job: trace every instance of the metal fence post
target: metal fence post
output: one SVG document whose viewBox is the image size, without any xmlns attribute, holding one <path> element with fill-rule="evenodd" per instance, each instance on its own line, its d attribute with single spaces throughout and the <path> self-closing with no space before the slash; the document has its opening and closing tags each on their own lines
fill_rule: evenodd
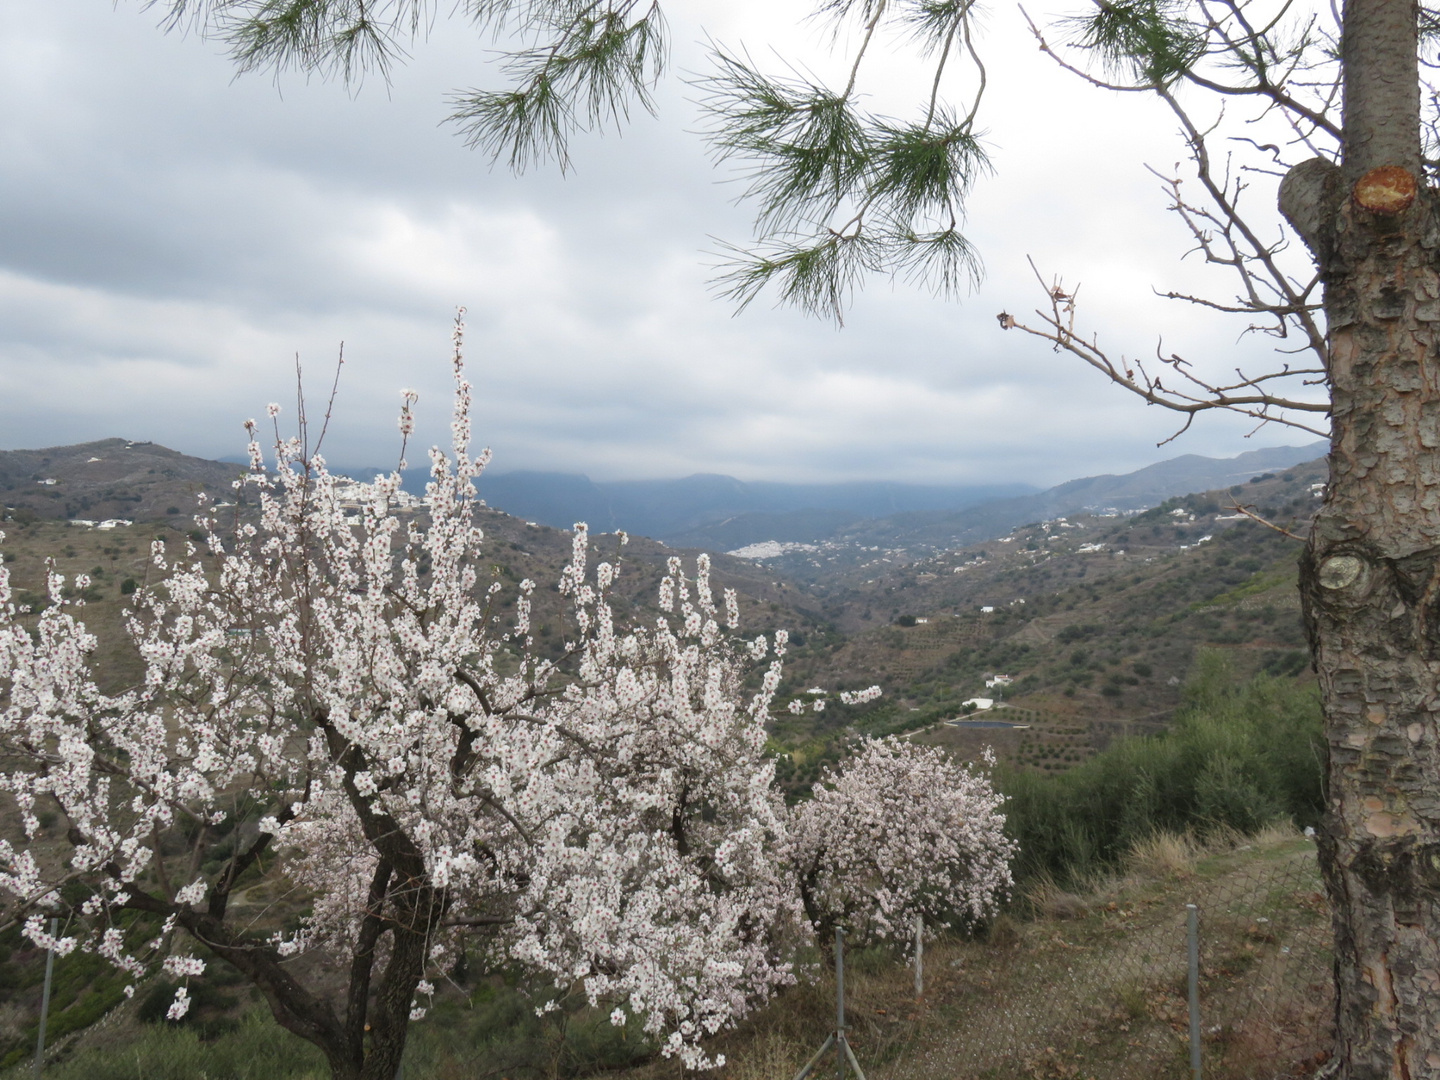
<svg viewBox="0 0 1440 1080">
<path fill-rule="evenodd" d="M 54 950 L 52 945 L 47 951 L 41 1006 L 33 1073 L 36 1080 L 40 1080 L 42 1072 L 48 1010 L 50 1000 L 53 974 Z M 58 920 L 53 918 L 50 921 L 50 936 L 53 941 L 58 929 Z"/>
<path fill-rule="evenodd" d="M 805 1080 L 833 1046 L 836 1054 L 838 1080 L 846 1080 L 847 1066 L 854 1072 L 855 1080 L 866 1080 L 865 1075 L 857 1060 L 845 1034 L 843 929 L 837 927 L 835 931 L 835 958 L 837 1005 L 835 1030 L 830 1033 L 820 1048 L 795 1076 L 794 1080 Z"/>
<path fill-rule="evenodd" d="M 836 1029 L 837 1049 L 837 1080 L 846 1080 L 846 1063 L 844 1050 L 846 1046 L 845 1027 L 844 988 L 843 930 L 837 926 L 835 933 L 836 980 L 837 988 L 837 1025 Z"/>
<path fill-rule="evenodd" d="M 917 1000 L 923 997 L 924 990 L 923 973 L 923 915 L 917 911 L 915 918 L 915 953 L 914 957 L 915 973 L 915 995 Z"/>
<path fill-rule="evenodd" d="M 1202 1080 L 1200 1003 L 1199 998 L 1199 962 L 1198 907 L 1192 903 L 1187 905 L 1188 971 L 1189 1034 L 1192 1080 Z"/>
</svg>

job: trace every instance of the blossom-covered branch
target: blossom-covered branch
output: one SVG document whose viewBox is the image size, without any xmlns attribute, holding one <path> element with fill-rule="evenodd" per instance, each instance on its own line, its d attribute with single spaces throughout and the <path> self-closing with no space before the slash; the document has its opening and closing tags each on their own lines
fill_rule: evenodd
<svg viewBox="0 0 1440 1080">
<path fill-rule="evenodd" d="M 137 979 L 160 967 L 179 980 L 202 976 L 207 955 L 231 963 L 262 991 L 279 1023 L 321 1048 L 335 1077 L 391 1078 L 409 1025 L 468 934 L 482 950 L 640 1020 L 666 1053 L 703 1065 L 699 1043 L 791 978 L 783 938 L 801 921 L 794 888 L 776 855 L 786 835 L 762 728 L 779 681 L 784 639 L 747 643 L 748 655 L 766 663 L 758 694 L 741 691 L 747 653 L 730 644 L 739 614 L 733 594 L 716 605 L 704 556 L 692 577 L 673 559 L 663 589 L 667 613 L 652 624 L 618 628 L 607 597 L 619 564 L 589 565 L 589 534 L 579 525 L 561 583 L 578 635 L 560 662 L 531 651 L 529 581 L 521 585 L 513 622 L 502 624 L 483 580 L 475 482 L 488 455 L 470 456 L 470 403 L 457 324 L 451 454 L 435 449 L 422 509 L 401 507 L 399 473 L 374 478 L 356 514 L 339 498 L 337 480 L 300 435 L 278 439 L 268 466 L 251 423 L 250 468 L 240 483 L 258 499 L 258 515 L 223 536 L 208 506 L 198 516 L 206 541 L 152 549 L 153 582 L 139 592 L 127 626 L 146 667 L 137 686 L 115 695 L 102 694 L 90 665 L 95 643 L 52 572 L 49 604 L 39 613 L 19 609 L 0 563 L 0 787 L 19 807 L 25 834 L 0 838 L 0 894 L 36 945 L 96 952 Z M 263 880 L 304 899 L 287 922 L 257 922 L 236 900 Z M 332 957 L 348 975 L 342 993 L 330 997 L 286 962 L 306 952 Z M 64 813 L 70 848 L 62 858 L 42 857 L 36 808 L 43 800 Z M 64 929 L 55 941 L 44 930 L 46 915 L 61 915 Z M 183 1016 L 191 998 L 182 984 L 169 1015 Z M 406 394 L 401 426 L 410 426 L 414 395 Z"/>
</svg>

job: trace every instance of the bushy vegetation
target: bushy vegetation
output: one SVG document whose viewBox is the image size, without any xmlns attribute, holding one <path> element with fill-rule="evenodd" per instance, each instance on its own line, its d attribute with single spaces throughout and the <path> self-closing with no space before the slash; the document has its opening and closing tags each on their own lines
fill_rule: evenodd
<svg viewBox="0 0 1440 1080">
<path fill-rule="evenodd" d="M 95 954 L 73 954 L 55 959 L 52 990 L 46 1040 L 51 1044 L 71 1033 L 86 1028 L 123 1000 L 124 974 Z M 33 1053 L 38 1027 L 38 1008 L 44 969 L 44 953 L 24 940 L 17 927 L 0 934 L 0 999 L 12 1009 L 0 1026 L 0 1070 L 27 1059 Z"/>
<path fill-rule="evenodd" d="M 248 1014 L 234 1029 L 208 1041 L 194 1028 L 169 1025 L 147 1026 L 121 1044 L 89 1051 L 61 1064 L 48 1066 L 44 1074 L 51 1080 L 205 1080 L 319 1080 L 329 1073 L 318 1050 L 280 1030 L 269 1017 L 257 1010 Z"/>
<path fill-rule="evenodd" d="M 1057 776 L 1008 770 L 999 779 L 999 786 L 1009 797 L 1007 830 L 1021 847 L 1016 870 L 1018 879 L 1048 876 L 1065 885 L 1117 864 L 1130 847 L 1159 831 L 1209 833 L 1219 830 L 1252 832 L 1273 820 L 1289 818 L 1301 827 L 1315 824 L 1323 808 L 1323 736 L 1318 696 L 1313 686 L 1264 675 L 1237 685 L 1221 654 L 1202 653 L 1175 723 L 1163 734 L 1121 740 L 1087 761 Z"/>
<path fill-rule="evenodd" d="M 465 1076 L 505 1076 L 517 1080 L 561 1080 L 618 1069 L 650 1058 L 658 1049 L 633 1019 L 622 1027 L 612 1025 L 605 1010 L 589 1008 L 580 996 L 557 998 L 554 1011 L 539 1015 L 536 1006 L 554 996 L 553 989 L 538 987 L 509 971 L 480 978 L 463 993 L 442 994 L 428 1018 L 412 1027 L 405 1052 L 405 1075 L 420 1077 Z M 327 1078 L 330 1072 L 318 1049 L 280 1029 L 253 992 L 244 1006 L 233 1002 L 228 1011 L 206 1010 L 206 1003 L 222 1005 L 217 996 L 198 1000 L 193 1012 L 178 1023 L 164 1019 L 167 986 L 159 979 L 149 995 L 161 1008 L 142 1002 L 131 1014 L 136 1023 L 120 1024 L 114 1032 L 98 1032 L 76 1052 L 46 1066 L 46 1080 L 306 1080 Z M 29 1076 L 28 1062 L 9 1074 L 15 1080 Z M 194 984 L 199 995 L 207 979 Z"/>
</svg>

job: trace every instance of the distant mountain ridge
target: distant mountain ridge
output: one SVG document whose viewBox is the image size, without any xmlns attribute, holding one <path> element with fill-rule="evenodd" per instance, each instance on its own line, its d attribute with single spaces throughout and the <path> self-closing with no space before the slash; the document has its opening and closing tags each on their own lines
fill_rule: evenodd
<svg viewBox="0 0 1440 1080">
<path fill-rule="evenodd" d="M 188 523 L 196 508 L 196 495 L 203 490 L 219 497 L 230 492 L 230 483 L 245 470 L 240 466 L 193 457 L 150 442 L 112 438 L 74 445 L 27 450 L 0 451 L 0 517 L 18 515 L 22 518 L 55 519 L 79 518 L 170 519 Z"/>
<path fill-rule="evenodd" d="M 855 523 L 827 536 L 853 543 L 886 546 L 916 545 L 930 547 L 970 544 L 1000 537 L 1016 526 L 1083 512 L 1141 511 L 1171 498 L 1207 490 L 1227 488 L 1268 472 L 1290 468 L 1323 456 L 1328 446 L 1323 440 L 1305 446 L 1264 448 L 1224 459 L 1187 455 L 1154 464 L 1128 474 L 1099 476 L 1073 480 L 1036 494 L 992 501 L 953 513 L 915 513 Z M 675 539 L 696 544 L 698 535 Z"/>
<path fill-rule="evenodd" d="M 486 473 L 479 481 L 480 495 L 493 507 L 519 518 L 562 529 L 584 520 L 597 532 L 623 530 L 676 545 L 728 552 L 767 540 L 811 544 L 833 539 L 855 544 L 890 546 L 964 544 L 1000 536 L 1014 526 L 1088 510 L 1138 511 L 1180 494 L 1226 487 L 1321 456 L 1324 442 L 1304 446 L 1267 448 L 1220 460 L 1188 454 L 1126 474 L 1079 478 L 1040 492 L 1025 484 L 925 485 L 883 481 L 812 484 L 743 481 L 725 475 L 698 474 L 680 479 L 598 482 L 579 474 L 534 472 Z M 226 492 L 242 466 L 196 458 L 151 443 L 111 439 L 72 446 L 0 452 L 0 489 L 5 507 L 44 518 L 88 517 L 189 518 L 197 491 Z M 421 492 L 429 474 L 416 468 L 405 476 L 406 489 Z M 366 478 L 374 470 L 336 470 Z"/>
<path fill-rule="evenodd" d="M 1305 446 L 1265 448 L 1222 459 L 1187 454 L 1122 475 L 1105 475 L 1072 480 L 1042 492 L 1024 484 L 922 485 L 880 481 L 827 484 L 791 484 L 741 481 L 725 475 L 703 474 L 672 480 L 597 482 L 581 474 L 525 471 L 482 476 L 478 487 L 488 504 L 516 516 L 562 529 L 582 520 L 598 531 L 624 530 L 679 546 L 728 551 L 769 540 L 810 544 L 841 537 L 870 543 L 921 542 L 973 542 L 999 536 L 1016 525 L 1088 510 L 1140 511 L 1174 496 L 1233 485 L 1263 473 L 1312 460 L 1325 452 L 1323 441 Z M 419 474 L 406 482 L 424 486 Z"/>
<path fill-rule="evenodd" d="M 788 532 L 798 529 L 806 538 L 818 531 L 832 531 L 850 522 L 908 512 L 956 510 L 990 501 L 1033 493 L 1034 486 L 1016 483 L 969 485 L 922 485 L 883 481 L 812 484 L 746 482 L 720 474 L 697 474 L 679 479 L 597 482 L 581 474 L 545 472 L 514 472 L 483 475 L 477 485 L 487 504 L 518 517 L 563 529 L 583 520 L 595 531 L 625 531 L 664 540 L 706 529 L 723 535 L 731 522 L 759 516 L 764 530 L 788 521 Z M 424 477 L 407 477 L 407 483 L 423 487 Z"/>
<path fill-rule="evenodd" d="M 1218 459 L 1194 455 L 1186 455 L 1158 463 L 1125 475 L 1105 475 L 1068 481 L 1035 497 L 1080 509 L 1100 509 L 1108 505 L 1120 509 L 1140 509 L 1139 502 L 1155 503 L 1178 495 L 1225 487 L 1246 481 L 1266 471 L 1288 468 L 1324 455 L 1328 444 L 1322 440 L 1304 446 L 1266 448 L 1242 453 L 1232 458 Z"/>
</svg>

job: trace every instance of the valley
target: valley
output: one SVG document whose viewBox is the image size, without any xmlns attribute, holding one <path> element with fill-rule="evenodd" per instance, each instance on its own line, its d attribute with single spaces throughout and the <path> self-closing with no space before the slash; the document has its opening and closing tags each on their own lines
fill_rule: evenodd
<svg viewBox="0 0 1440 1080">
<path fill-rule="evenodd" d="M 1143 507 L 1134 505 L 1191 477 L 1239 476 L 1286 454 L 1265 450 L 1228 463 L 1184 457 L 1131 475 L 1071 483 L 1044 494 L 1045 505 L 1062 505 L 1065 490 L 1124 503 L 999 527 L 1036 496 L 983 503 L 970 510 L 871 518 L 816 542 L 770 538 L 713 555 L 715 585 L 737 589 L 744 635 L 787 629 L 792 642 L 772 731 L 781 782 L 796 795 L 840 755 L 853 733 L 903 733 L 971 758 L 990 745 L 1005 765 L 1056 773 L 1087 759 L 1119 736 L 1161 730 L 1182 700 L 1184 683 L 1200 650 L 1221 650 L 1239 678 L 1259 673 L 1302 678 L 1309 666 L 1293 581 L 1298 542 L 1246 515 L 1249 511 L 1299 536 L 1324 484 L 1323 462 L 1315 460 L 1248 476 L 1223 488 L 1171 495 Z M 0 479 L 9 536 L 3 548 L 21 604 L 42 601 L 46 558 L 70 581 L 88 574 L 86 618 L 97 634 L 102 664 L 116 687 L 139 671 L 120 624 L 128 593 L 145 582 L 152 540 L 162 540 L 172 552 L 203 539 L 192 518 L 202 492 L 228 515 L 248 513 L 244 494 L 231 488 L 241 466 L 193 458 L 154 445 L 108 440 L 71 447 L 0 453 Z M 568 641 L 567 610 L 553 584 L 570 553 L 570 532 L 485 507 L 478 522 L 486 533 L 489 578 L 501 585 L 499 614 L 513 605 L 516 586 L 526 578 L 536 581 L 534 631 L 543 651 L 559 656 Z M 681 554 L 691 574 L 696 550 L 634 535 L 623 547 L 614 533 L 596 533 L 592 560 L 621 561 L 612 597 L 620 619 L 658 615 L 655 598 L 669 558 Z M 884 697 L 865 706 L 843 706 L 835 692 L 881 685 Z M 109 529 L 67 522 L 82 513 L 90 523 L 113 513 Z"/>
<path fill-rule="evenodd" d="M 1311 678 L 1295 590 L 1296 543 L 1324 485 L 1323 463 L 1311 460 L 1246 476 L 1223 487 L 1168 495 L 1144 506 L 1084 508 L 1000 527 L 991 504 L 919 520 L 914 514 L 871 519 L 825 538 L 761 540 L 712 554 L 714 586 L 739 593 L 742 637 L 787 629 L 792 644 L 767 729 L 778 787 L 793 804 L 864 735 L 899 735 L 973 762 L 993 751 L 1004 792 L 1027 778 L 1065 777 L 1130 736 L 1166 732 L 1187 702 L 1197 667 L 1218 662 L 1234 685 L 1260 673 L 1291 684 Z M 150 445 L 110 440 L 73 447 L 0 454 L 6 538 L 0 549 L 20 606 L 43 605 L 47 568 L 54 567 L 96 638 L 95 658 L 107 692 L 133 683 L 143 669 L 122 627 L 131 597 L 152 578 L 152 544 L 161 543 L 168 557 L 206 558 L 204 535 L 194 517 L 199 497 L 216 506 L 225 529 L 256 512 L 255 496 L 234 487 L 238 465 L 203 461 Z M 540 654 L 560 658 L 575 635 L 568 604 L 554 585 L 571 553 L 572 532 L 483 506 L 475 522 L 486 534 L 481 586 L 499 583 L 493 616 L 508 619 L 521 580 L 536 581 L 532 630 Z M 691 575 L 699 548 L 599 531 L 591 536 L 590 561 L 620 564 L 611 595 L 618 621 L 656 618 L 659 583 L 676 555 Z M 78 1033 L 121 1000 L 119 979 L 88 957 L 62 966 L 66 981 L 55 1002 L 55 1036 Z M 13 932 L 0 945 L 0 980 L 22 1017 L 33 1011 L 41 964 Z M 228 1031 L 246 1006 L 224 976 L 197 998 L 197 1031 Z M 0 1057 L 19 1062 L 33 1037 L 33 1025 L 19 1020 L 0 1034 Z M 162 981 L 145 991 L 133 1024 L 156 1023 L 174 988 Z M 61 824 L 50 814 L 41 816 L 36 851 L 62 848 Z M 845 705 L 838 692 L 880 685 L 884 696 L 865 705 Z M 236 900 L 271 919 L 274 896 L 253 889 Z M 18 828 L 14 808 L 0 810 L 7 832 Z M 1021 799 L 1016 821 L 1035 820 Z"/>
</svg>

